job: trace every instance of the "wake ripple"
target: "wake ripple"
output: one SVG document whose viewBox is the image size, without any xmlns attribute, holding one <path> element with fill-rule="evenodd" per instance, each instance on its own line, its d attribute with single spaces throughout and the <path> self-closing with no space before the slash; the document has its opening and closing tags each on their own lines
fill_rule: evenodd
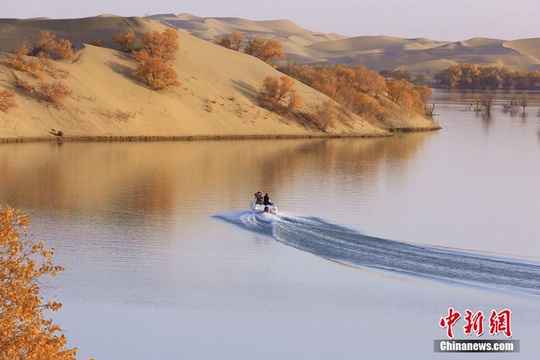
<svg viewBox="0 0 540 360">
<path fill-rule="evenodd" d="M 235 212 L 216 215 L 215 217 L 262 235 L 270 236 L 286 245 L 329 259 L 354 266 L 374 268 L 443 280 L 454 281 L 531 294 L 540 295 L 540 264 L 528 263 L 520 259 L 498 257 L 480 253 L 407 243 L 363 235 L 353 230 L 328 223 L 320 219 L 286 215 L 255 214 L 250 212 Z"/>
</svg>

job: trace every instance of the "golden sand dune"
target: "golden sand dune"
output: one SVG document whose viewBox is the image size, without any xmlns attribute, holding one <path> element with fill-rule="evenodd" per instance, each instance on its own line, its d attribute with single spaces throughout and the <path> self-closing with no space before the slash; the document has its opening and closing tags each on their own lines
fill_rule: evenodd
<svg viewBox="0 0 540 360">
<path fill-rule="evenodd" d="M 261 30 L 262 23 L 243 19 L 219 18 L 199 18 L 191 15 L 183 14 L 178 17 L 184 21 L 177 26 L 198 37 L 211 41 L 216 37 L 237 30 L 252 36 L 259 36 L 278 39 L 283 42 L 285 52 L 290 60 L 294 60 L 299 64 L 335 64 L 340 63 L 363 64 L 376 71 L 407 68 L 416 73 L 423 72 L 433 75 L 444 65 L 470 62 L 485 66 L 493 65 L 509 67 L 516 70 L 531 71 L 540 69 L 540 39 L 530 39 L 510 41 L 482 38 L 475 38 L 458 42 L 438 41 L 423 38 L 407 39 L 385 36 L 367 36 L 349 37 L 332 34 L 317 34 L 290 23 L 275 22 L 273 27 L 268 26 Z M 205 22 L 207 28 L 199 28 L 195 31 L 190 30 L 194 21 Z"/>
<path fill-rule="evenodd" d="M 180 22 L 193 17 L 168 15 L 151 18 L 104 16 L 72 20 L 0 20 L 0 80 L 0 90 L 9 89 L 17 93 L 19 106 L 5 113 L 0 113 L 0 138 L 48 137 L 50 129 L 61 130 L 66 137 L 133 137 L 156 136 L 162 137 L 265 136 L 316 136 L 325 134 L 259 107 L 257 93 L 265 77 L 284 75 L 267 64 L 251 56 L 226 49 L 190 35 L 184 30 L 179 30 L 180 50 L 176 59 L 170 63 L 177 71 L 182 85 L 168 92 L 161 93 L 148 89 L 132 74 L 136 64 L 130 55 L 119 52 L 111 39 L 114 35 L 129 28 L 139 35 L 150 30 L 162 31 L 173 18 Z M 10 62 L 13 56 L 7 53 L 13 43 L 26 39 L 31 45 L 41 30 L 49 30 L 59 37 L 72 41 L 81 57 L 81 62 L 58 61 L 55 66 L 70 74 L 65 80 L 48 75 L 41 81 L 50 82 L 62 80 L 74 93 L 60 106 L 54 106 L 15 86 L 17 78 L 36 85 L 39 80 L 29 74 L 11 69 Z M 350 113 L 344 122 L 336 124 L 328 129 L 329 134 L 344 135 L 379 136 L 389 133 Z M 405 115 L 392 105 L 383 127 L 432 128 L 437 125 L 419 116 Z M 309 112 L 329 98 L 297 81 L 295 86 L 303 100 L 305 111 Z M 290 22 L 278 21 L 252 25 L 257 27 L 296 29 Z M 327 40 L 328 37 L 311 34 L 312 38 Z M 99 41 L 101 46 L 88 45 Z"/>
<path fill-rule="evenodd" d="M 503 44 L 504 47 L 515 50 L 522 54 L 532 56 L 540 60 L 540 38 L 534 38 L 530 39 L 524 39 L 505 42 Z"/>
</svg>

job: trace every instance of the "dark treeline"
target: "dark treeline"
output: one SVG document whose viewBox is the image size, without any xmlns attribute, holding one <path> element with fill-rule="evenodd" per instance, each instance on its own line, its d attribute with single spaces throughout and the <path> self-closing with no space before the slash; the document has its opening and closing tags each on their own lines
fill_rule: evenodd
<svg viewBox="0 0 540 360">
<path fill-rule="evenodd" d="M 515 71 L 505 67 L 491 66 L 484 67 L 473 64 L 466 63 L 453 66 L 445 70 L 438 72 L 434 77 L 438 84 L 452 88 L 467 89 L 492 89 L 521 90 L 538 89 L 540 81 L 540 71 L 536 71 L 528 73 L 523 71 Z"/>
</svg>

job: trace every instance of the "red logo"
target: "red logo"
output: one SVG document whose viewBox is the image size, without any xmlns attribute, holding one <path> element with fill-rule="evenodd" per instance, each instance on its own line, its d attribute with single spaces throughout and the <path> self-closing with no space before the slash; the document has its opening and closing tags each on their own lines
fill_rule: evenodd
<svg viewBox="0 0 540 360">
<path fill-rule="evenodd" d="M 505 309 L 498 313 L 493 309 L 489 321 L 490 325 L 490 329 L 489 331 L 491 335 L 495 335 L 500 333 L 504 333 L 508 338 L 512 337 L 511 326 L 511 310 Z"/>
<path fill-rule="evenodd" d="M 492 335 L 496 335 L 502 333 L 508 338 L 512 337 L 511 326 L 511 310 L 505 309 L 499 312 L 493 309 L 489 318 L 489 333 Z M 484 331 L 484 320 L 485 318 L 482 311 L 474 313 L 470 310 L 466 308 L 464 319 L 466 323 L 463 327 L 465 335 L 472 335 L 474 332 L 479 337 L 483 335 Z M 461 314 L 450 307 L 448 310 L 448 315 L 445 317 L 441 317 L 439 323 L 440 327 L 446 328 L 448 338 L 454 339 L 453 328 L 452 328 L 461 317 Z"/>
</svg>

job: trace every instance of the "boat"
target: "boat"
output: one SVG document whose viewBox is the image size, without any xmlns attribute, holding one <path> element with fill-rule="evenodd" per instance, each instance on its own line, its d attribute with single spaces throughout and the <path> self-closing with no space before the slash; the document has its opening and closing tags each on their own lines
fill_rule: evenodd
<svg viewBox="0 0 540 360">
<path fill-rule="evenodd" d="M 251 202 L 251 208 L 253 212 L 264 213 L 264 212 L 276 215 L 278 214 L 278 209 L 276 205 L 271 201 L 268 205 L 261 204 L 256 202 L 256 198 L 252 198 L 254 199 Z"/>
</svg>

